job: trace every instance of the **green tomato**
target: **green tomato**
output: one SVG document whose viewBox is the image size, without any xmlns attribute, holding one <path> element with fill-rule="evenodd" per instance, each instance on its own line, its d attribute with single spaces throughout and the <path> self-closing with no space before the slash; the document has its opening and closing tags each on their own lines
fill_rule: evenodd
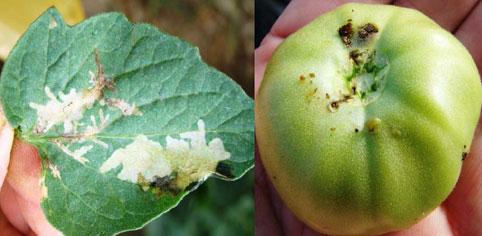
<svg viewBox="0 0 482 236">
<path fill-rule="evenodd" d="M 260 155 L 267 173 L 285 204 L 304 222 L 319 232 L 331 234 L 377 234 L 407 228 L 431 212 L 445 199 L 454 187 L 460 173 L 462 161 L 469 149 L 481 108 L 482 90 L 476 65 L 468 52 L 456 38 L 423 14 L 415 10 L 391 6 L 355 4 L 346 4 L 318 18 L 289 37 L 278 47 L 267 67 L 256 101 L 256 132 Z"/>
</svg>

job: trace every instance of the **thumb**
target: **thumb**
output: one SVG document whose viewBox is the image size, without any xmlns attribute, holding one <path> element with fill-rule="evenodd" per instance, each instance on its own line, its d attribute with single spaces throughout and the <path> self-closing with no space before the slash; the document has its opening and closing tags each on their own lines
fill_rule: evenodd
<svg viewBox="0 0 482 236">
<path fill-rule="evenodd" d="M 10 158 L 10 153 L 12 146 L 14 137 L 14 133 L 12 128 L 7 124 L 3 116 L 3 114 L 1 108 L 0 109 L 0 187 L 4 182 L 8 167 Z"/>
</svg>

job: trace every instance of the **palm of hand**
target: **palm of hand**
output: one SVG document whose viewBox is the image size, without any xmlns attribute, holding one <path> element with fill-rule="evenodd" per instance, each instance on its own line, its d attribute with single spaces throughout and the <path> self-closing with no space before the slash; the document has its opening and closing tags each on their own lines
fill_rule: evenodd
<svg viewBox="0 0 482 236">
<path fill-rule="evenodd" d="M 409 229 L 388 234 L 389 235 L 482 235 L 482 229 L 479 224 L 482 220 L 482 179 L 482 132 L 482 122 L 479 122 L 470 152 L 463 164 L 461 175 L 456 187 L 447 200 L 427 217 L 423 220 Z M 436 21 L 446 29 L 452 32 L 468 49 L 474 58 L 480 71 L 482 71 L 482 47 L 474 41 L 478 33 L 476 29 L 480 29 L 482 20 L 482 3 L 473 0 L 455 1 L 435 1 L 427 0 L 411 2 L 407 0 L 393 1 L 380 0 L 364 2 L 390 3 L 418 9 Z M 256 180 L 255 191 L 256 213 L 256 235 L 320 235 L 297 219 L 283 203 L 266 176 L 260 158 L 256 157 Z M 262 79 L 266 65 L 277 46 L 290 34 L 309 22 L 317 16 L 332 9 L 346 1 L 293 0 L 280 17 L 255 53 L 255 86 L 256 92 Z"/>
</svg>

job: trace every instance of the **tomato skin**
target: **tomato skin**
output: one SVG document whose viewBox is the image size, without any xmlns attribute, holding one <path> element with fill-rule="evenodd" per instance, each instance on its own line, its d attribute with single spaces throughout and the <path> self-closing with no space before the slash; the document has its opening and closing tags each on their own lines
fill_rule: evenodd
<svg viewBox="0 0 482 236">
<path fill-rule="evenodd" d="M 278 48 L 268 64 L 262 83 L 256 98 L 255 118 L 257 141 L 261 158 L 267 173 L 285 204 L 303 221 L 319 232 L 340 235 L 377 234 L 406 228 L 416 223 L 438 206 L 453 189 L 460 173 L 463 156 L 468 152 L 480 112 L 482 100 L 482 89 L 477 68 L 470 54 L 457 39 L 420 12 L 400 7 L 349 3 L 321 16 L 286 39 Z M 366 34 L 358 33 L 371 23 L 378 29 L 365 41 Z M 354 55 L 360 51 L 369 55 L 358 66 Z M 353 29 L 351 44 L 341 36 L 348 34 L 348 23 Z"/>
</svg>

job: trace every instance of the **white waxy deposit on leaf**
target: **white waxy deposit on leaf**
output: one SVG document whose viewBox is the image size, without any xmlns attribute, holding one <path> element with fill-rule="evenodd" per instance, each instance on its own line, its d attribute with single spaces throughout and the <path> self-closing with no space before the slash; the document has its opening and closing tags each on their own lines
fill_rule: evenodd
<svg viewBox="0 0 482 236">
<path fill-rule="evenodd" d="M 144 135 L 137 136 L 132 143 L 128 144 L 125 148 L 118 149 L 104 162 L 100 168 L 100 173 L 105 173 L 122 164 L 122 170 L 118 173 L 117 177 L 122 180 L 129 181 L 133 183 L 137 183 L 139 174 L 149 181 L 153 181 L 155 176 L 160 177 L 167 176 L 174 172 L 177 174 L 174 180 L 176 186 L 183 189 L 193 182 L 203 180 L 214 172 L 219 161 L 225 160 L 230 158 L 230 153 L 225 150 L 221 139 L 216 138 L 207 143 L 206 138 L 205 126 L 204 121 L 200 120 L 197 122 L 198 130 L 181 133 L 179 139 L 167 135 L 165 147 L 156 142 L 150 140 Z"/>
</svg>

